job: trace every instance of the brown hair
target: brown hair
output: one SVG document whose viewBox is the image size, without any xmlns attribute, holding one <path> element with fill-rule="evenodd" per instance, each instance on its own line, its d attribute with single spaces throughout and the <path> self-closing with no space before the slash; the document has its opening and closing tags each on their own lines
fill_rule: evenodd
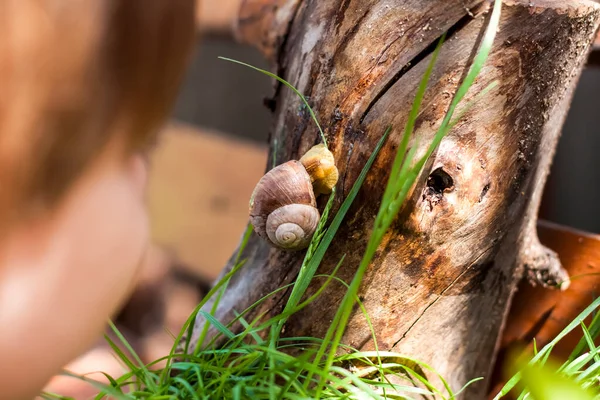
<svg viewBox="0 0 600 400">
<path fill-rule="evenodd" d="M 148 145 L 167 114 L 177 91 L 194 37 L 194 0 L 2 0 L 0 4 L 0 231 L 11 220 L 36 210 L 46 210 L 58 201 L 70 185 L 113 138 L 121 137 L 129 154 Z"/>
</svg>

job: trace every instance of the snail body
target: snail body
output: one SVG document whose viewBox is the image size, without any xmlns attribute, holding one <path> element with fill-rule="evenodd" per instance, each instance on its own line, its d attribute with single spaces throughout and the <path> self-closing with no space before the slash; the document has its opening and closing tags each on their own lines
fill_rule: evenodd
<svg viewBox="0 0 600 400">
<path fill-rule="evenodd" d="M 329 194 L 336 185 L 339 176 L 334 157 L 324 144 L 320 144 L 312 147 L 305 155 L 301 157 L 300 161 L 308 172 L 312 182 L 314 191 L 317 196 L 320 194 Z"/>
<path fill-rule="evenodd" d="M 299 160 L 289 161 L 274 168 L 265 174 L 256 185 L 250 200 L 250 220 L 256 233 L 272 245 L 285 250 L 300 250 L 306 248 L 312 239 L 320 218 L 319 212 L 316 206 L 316 195 L 323 193 L 330 193 L 337 182 L 338 174 L 331 152 L 323 145 L 316 145 Z"/>
</svg>

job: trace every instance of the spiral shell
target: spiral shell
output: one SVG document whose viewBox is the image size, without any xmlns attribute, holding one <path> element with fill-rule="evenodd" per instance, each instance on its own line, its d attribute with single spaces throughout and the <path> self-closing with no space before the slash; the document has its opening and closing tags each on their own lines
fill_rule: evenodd
<svg viewBox="0 0 600 400">
<path fill-rule="evenodd" d="M 257 234 L 279 248 L 290 250 L 299 250 L 307 247 L 313 235 L 319 220 L 319 213 L 316 207 L 316 202 L 310 177 L 301 162 L 293 160 L 285 163 L 273 169 L 263 176 L 255 188 L 250 201 L 250 220 Z"/>
<path fill-rule="evenodd" d="M 269 239 L 273 243 L 278 247 L 285 249 L 294 250 L 306 248 L 310 243 L 319 221 L 319 214 L 317 209 L 313 206 L 301 204 L 291 204 L 279 208 L 275 210 L 267 217 L 266 232 Z"/>
</svg>

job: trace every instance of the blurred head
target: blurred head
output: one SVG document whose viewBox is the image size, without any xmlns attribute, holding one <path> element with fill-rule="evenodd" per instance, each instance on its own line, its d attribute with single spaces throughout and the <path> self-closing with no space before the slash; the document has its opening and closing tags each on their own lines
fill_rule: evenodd
<svg viewBox="0 0 600 400">
<path fill-rule="evenodd" d="M 148 242 L 148 229 L 143 197 L 146 175 L 144 158 L 169 110 L 177 91 L 194 37 L 194 0 L 69 0 L 5 0 L 0 3 L 0 351 L 4 356 L 0 368 L 0 387 L 6 388 L 5 379 L 15 388 L 15 399 L 20 396 L 19 387 L 35 391 L 59 368 L 92 342 L 127 295 Z"/>
</svg>

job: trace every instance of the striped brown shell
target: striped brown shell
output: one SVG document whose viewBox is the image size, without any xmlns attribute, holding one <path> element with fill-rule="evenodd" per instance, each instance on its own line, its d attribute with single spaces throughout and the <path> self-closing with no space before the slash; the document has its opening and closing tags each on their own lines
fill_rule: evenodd
<svg viewBox="0 0 600 400">
<path fill-rule="evenodd" d="M 250 220 L 257 234 L 278 248 L 289 250 L 298 250 L 306 248 L 310 242 L 315 231 L 320 217 L 316 206 L 316 202 L 310 177 L 303 165 L 298 161 L 293 160 L 277 166 L 262 177 L 255 188 L 250 201 Z"/>
</svg>

